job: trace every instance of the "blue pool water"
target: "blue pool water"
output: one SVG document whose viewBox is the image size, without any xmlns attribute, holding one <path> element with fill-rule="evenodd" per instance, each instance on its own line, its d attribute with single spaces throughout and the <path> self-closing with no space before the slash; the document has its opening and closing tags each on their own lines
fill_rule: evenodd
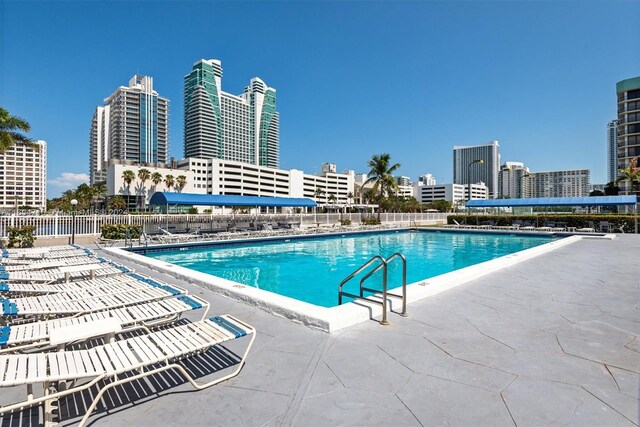
<svg viewBox="0 0 640 427">
<path fill-rule="evenodd" d="M 520 236 L 414 231 L 402 231 L 371 234 L 353 235 L 285 241 L 257 242 L 217 247 L 213 246 L 156 252 L 147 256 L 188 268 L 325 307 L 337 306 L 338 285 L 341 281 L 373 256 L 380 254 L 386 258 L 396 252 L 402 253 L 407 259 L 407 283 L 417 282 L 431 277 L 550 242 L 553 238 L 540 236 Z M 389 289 L 401 285 L 401 262 L 397 260 L 389 265 Z M 373 276 L 366 286 L 377 288 L 381 286 L 381 271 Z M 351 281 L 343 290 L 357 294 L 359 279 Z"/>
</svg>

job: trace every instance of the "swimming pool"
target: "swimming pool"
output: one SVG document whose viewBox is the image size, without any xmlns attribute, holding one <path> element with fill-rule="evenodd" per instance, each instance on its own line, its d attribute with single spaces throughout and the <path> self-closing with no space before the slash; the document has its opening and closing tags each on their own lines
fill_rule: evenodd
<svg viewBox="0 0 640 427">
<path fill-rule="evenodd" d="M 147 253 L 148 257 L 292 298 L 322 307 L 335 307 L 338 302 L 338 283 L 376 254 L 387 257 L 399 251 L 407 258 L 407 283 L 412 283 L 544 244 L 553 241 L 554 237 L 495 234 L 432 232 L 428 231 L 404 230 L 405 231 L 339 235 L 308 239 L 287 239 L 263 242 L 228 244 L 203 247 L 178 248 Z M 401 285 L 401 263 L 394 262 L 389 265 L 389 287 L 393 288 Z M 344 290 L 355 294 L 359 281 L 352 281 Z M 367 286 L 380 287 L 381 277 L 378 273 Z"/>
</svg>

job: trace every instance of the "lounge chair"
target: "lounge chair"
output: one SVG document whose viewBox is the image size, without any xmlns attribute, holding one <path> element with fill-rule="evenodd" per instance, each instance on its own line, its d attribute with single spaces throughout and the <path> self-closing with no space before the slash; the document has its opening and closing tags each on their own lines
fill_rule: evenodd
<svg viewBox="0 0 640 427">
<path fill-rule="evenodd" d="M 141 328 L 145 329 L 168 323 L 177 319 L 184 313 L 195 310 L 204 309 L 200 321 L 204 319 L 209 309 L 209 303 L 195 296 L 187 295 L 139 304 L 110 310 L 91 313 L 75 317 L 66 317 L 49 320 L 14 325 L 0 326 L 0 353 L 11 352 L 17 352 L 61 344 L 51 340 L 51 332 L 70 327 L 83 327 L 88 331 L 84 339 L 92 338 L 105 333 L 124 333 Z M 111 330 L 97 330 L 94 323 L 105 319 L 113 319 L 115 327 Z"/>
<path fill-rule="evenodd" d="M 76 265 L 59 267 L 46 270 L 28 271 L 0 272 L 0 281 L 5 281 L 31 283 L 47 283 L 68 282 L 72 280 L 80 280 L 102 276 L 107 276 L 131 272 L 132 270 L 121 265 L 102 259 L 102 263 L 94 264 Z"/>
<path fill-rule="evenodd" d="M 0 260 L 3 264 L 11 262 L 14 260 L 37 259 L 50 259 L 65 258 L 89 255 L 95 255 L 92 251 L 86 248 L 69 246 L 56 246 L 58 247 L 42 248 L 14 249 L 2 249 Z"/>
<path fill-rule="evenodd" d="M 584 232 L 593 233 L 595 232 L 595 228 L 594 223 L 593 221 L 588 221 L 588 227 L 577 228 L 576 231 L 579 232 Z"/>
<path fill-rule="evenodd" d="M 31 260 L 26 262 L 23 260 L 19 262 L 0 265 L 0 271 L 4 271 L 8 272 L 26 270 L 42 270 L 66 266 L 93 264 L 95 264 L 107 261 L 103 258 L 99 258 L 91 256 L 79 256 L 79 257 Z"/>
<path fill-rule="evenodd" d="M 87 350 L 76 350 L 46 353 L 10 355 L 0 355 L 0 387 L 10 387 L 20 385 L 27 385 L 27 397 L 24 401 L 0 407 L 0 414 L 8 413 L 36 406 L 97 386 L 99 390 L 80 422 L 80 426 L 84 425 L 106 391 L 116 386 L 127 383 L 162 372 L 172 370 L 179 372 L 197 389 L 209 387 L 235 376 L 240 372 L 255 338 L 255 328 L 229 315 L 212 318 L 94 347 Z M 235 370 L 222 377 L 203 384 L 198 383 L 184 368 L 178 361 L 206 351 L 213 346 L 244 336 L 251 336 L 250 341 Z M 71 381 L 72 387 L 47 394 L 50 384 L 62 381 Z M 45 396 L 33 398 L 32 389 L 34 384 L 44 384 Z M 46 410 L 53 405 L 45 405 L 44 419 L 51 419 L 53 414 Z M 118 375 L 131 372 L 131 375 L 124 377 Z M 81 380 L 90 380 L 80 384 Z"/>
<path fill-rule="evenodd" d="M 188 294 L 186 290 L 177 286 L 159 284 L 128 290 L 124 289 L 120 292 L 109 294 L 102 294 L 90 297 L 68 293 L 61 293 L 42 296 L 0 300 L 1 308 L 7 324 L 12 323 L 14 319 L 21 321 L 24 319 L 37 320 L 76 315 L 76 316 L 99 311 L 104 311 L 141 303 L 160 300 L 171 297 Z"/>
<path fill-rule="evenodd" d="M 131 289 L 149 286 L 149 284 L 144 277 L 134 273 L 129 273 L 81 281 L 51 284 L 33 283 L 0 283 L 0 295 L 14 297 L 42 294 L 46 295 L 59 293 L 80 294 L 84 293 L 87 297 L 89 292 L 104 289 L 104 294 L 126 286 Z"/>
</svg>

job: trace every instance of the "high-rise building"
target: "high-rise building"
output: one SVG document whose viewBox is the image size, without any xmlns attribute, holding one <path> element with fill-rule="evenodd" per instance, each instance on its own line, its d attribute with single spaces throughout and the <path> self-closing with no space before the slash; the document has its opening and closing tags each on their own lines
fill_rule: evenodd
<svg viewBox="0 0 640 427">
<path fill-rule="evenodd" d="M 607 128 L 607 182 L 614 182 L 617 178 L 617 157 L 618 147 L 617 149 L 618 141 L 617 134 L 618 120 L 613 120 L 608 123 Z"/>
<path fill-rule="evenodd" d="M 236 161 L 275 168 L 279 167 L 279 114 L 276 110 L 276 89 L 267 86 L 258 76 L 252 79 L 241 95 L 233 95 L 222 91 L 222 70 L 221 61 L 214 59 L 208 60 L 202 59 L 194 64 L 191 72 L 184 77 L 184 157 L 213 158 Z"/>
<path fill-rule="evenodd" d="M 23 144 L 17 144 L 5 152 L 0 154 L 0 210 L 7 211 L 14 211 L 21 206 L 26 206 L 46 210 L 47 145 L 45 141 L 36 141 L 37 149 Z"/>
<path fill-rule="evenodd" d="M 402 186 L 412 186 L 413 184 L 411 181 L 410 177 L 404 176 L 398 176 L 400 177 L 396 177 L 397 185 Z"/>
<path fill-rule="evenodd" d="M 107 179 L 105 173 L 108 161 L 115 160 L 129 164 L 160 165 L 167 163 L 168 153 L 168 100 L 159 96 L 153 88 L 153 77 L 135 75 L 129 82 L 129 87 L 121 86 L 110 96 L 104 100 L 105 105 L 97 107 L 93 116 L 90 134 L 90 180 L 91 184 Z"/>
<path fill-rule="evenodd" d="M 494 198 L 498 197 L 498 177 L 500 162 L 499 145 L 498 141 L 492 141 L 486 144 L 475 146 L 454 146 L 453 157 L 453 179 L 455 184 L 485 183 L 489 190 L 489 198 Z M 482 162 L 473 163 L 478 160 L 482 160 Z"/>
<path fill-rule="evenodd" d="M 427 185 L 435 185 L 436 181 L 435 176 L 434 178 L 432 174 L 425 174 L 421 176 L 420 176 L 417 183 L 418 186 Z"/>
<path fill-rule="evenodd" d="M 499 175 L 499 193 L 498 197 L 503 198 L 523 198 L 525 193 L 524 189 L 525 185 L 524 180 L 529 174 L 529 168 L 525 167 L 523 163 L 519 162 L 505 162 L 501 167 Z"/>
<path fill-rule="evenodd" d="M 632 158 L 640 156 L 640 76 L 618 82 L 616 86 L 618 111 L 617 136 L 617 166 L 616 171 L 627 167 Z M 623 194 L 631 194 L 631 182 L 625 181 L 619 185 Z"/>
<path fill-rule="evenodd" d="M 540 172 L 532 172 L 524 179 L 525 183 L 524 191 L 526 197 L 542 198 L 557 197 L 585 197 L 589 195 L 590 181 L 590 172 L 587 168 L 577 170 L 567 170 Z"/>
</svg>

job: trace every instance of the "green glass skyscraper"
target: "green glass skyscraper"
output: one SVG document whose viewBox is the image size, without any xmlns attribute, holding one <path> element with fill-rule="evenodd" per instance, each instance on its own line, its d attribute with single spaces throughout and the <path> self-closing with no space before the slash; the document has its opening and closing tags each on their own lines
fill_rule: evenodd
<svg viewBox="0 0 640 427">
<path fill-rule="evenodd" d="M 184 157 L 215 158 L 237 161 L 276 168 L 279 166 L 279 114 L 276 109 L 276 90 L 267 86 L 261 79 L 254 77 L 241 95 L 232 95 L 221 90 L 222 69 L 220 60 L 206 60 L 202 59 L 194 64 L 191 72 L 185 76 L 184 97 L 185 110 L 184 129 Z"/>
</svg>

